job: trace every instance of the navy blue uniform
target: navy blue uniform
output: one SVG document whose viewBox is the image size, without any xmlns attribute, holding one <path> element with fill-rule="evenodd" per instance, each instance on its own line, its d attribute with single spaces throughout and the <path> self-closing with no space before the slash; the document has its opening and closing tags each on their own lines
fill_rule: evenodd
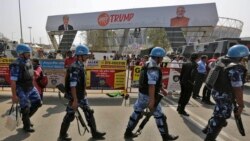
<svg viewBox="0 0 250 141">
<path fill-rule="evenodd" d="M 26 90 L 18 83 L 16 83 L 17 95 L 19 98 L 20 107 L 22 108 L 26 108 L 26 107 L 30 108 L 34 105 L 40 105 L 41 103 L 41 99 L 39 94 L 37 90 L 33 85 L 28 88 L 28 90 Z M 26 60 L 19 58 L 15 61 L 17 63 L 14 65 L 10 65 L 10 72 L 11 80 L 16 81 L 23 79 L 22 76 L 23 70 L 21 70 L 20 65 L 21 64 L 31 63 L 30 62 L 30 60 Z M 33 76 L 33 67 L 32 69 L 31 76 L 32 78 Z"/>
<path fill-rule="evenodd" d="M 10 66 L 10 72 L 11 80 L 16 82 L 16 94 L 19 99 L 20 106 L 21 108 L 22 118 L 24 126 L 23 129 L 28 132 L 34 132 L 34 131 L 31 127 L 30 117 L 35 113 L 42 104 L 42 103 L 38 90 L 34 87 L 33 82 L 33 76 L 34 72 L 33 71 L 33 67 L 29 59 L 28 60 L 20 58 L 17 59 L 17 60 L 13 62 Z"/>
<path fill-rule="evenodd" d="M 154 86 L 155 92 L 155 105 L 153 113 L 153 115 L 159 131 L 163 139 L 163 141 L 170 140 L 175 140 L 179 137 L 178 136 L 174 136 L 170 134 L 169 134 L 168 130 L 167 121 L 166 122 L 167 117 L 165 115 L 162 111 L 161 103 L 157 103 L 159 97 L 160 97 L 158 93 L 159 93 L 162 87 L 162 81 L 161 83 L 162 77 L 162 73 L 159 67 L 154 59 L 150 58 L 150 59 L 143 67 L 140 73 L 139 88 L 139 96 L 137 100 L 134 105 L 134 111 L 130 117 L 125 134 L 124 135 L 125 138 L 132 138 L 138 136 L 132 132 L 142 117 L 143 110 L 147 108 L 149 104 L 150 100 L 149 93 L 149 86 L 155 85 Z"/>
<path fill-rule="evenodd" d="M 145 94 L 141 93 L 139 93 L 139 96 L 135 104 L 134 105 L 134 112 L 132 114 L 128 123 L 128 128 L 134 128 L 134 120 L 132 119 L 136 119 L 139 118 L 137 117 L 142 115 L 138 114 L 143 112 L 143 110 L 147 108 L 149 103 L 149 96 Z M 163 134 L 167 134 L 164 132 L 163 125 L 161 117 L 165 116 L 162 110 L 160 102 L 156 107 L 154 112 L 153 113 L 154 116 L 156 120 L 156 123 L 160 132 Z M 152 69 L 147 71 L 148 83 L 149 84 L 155 85 L 159 78 L 159 71 Z M 150 60 L 154 62 L 151 63 L 156 63 L 153 60 Z"/>
<path fill-rule="evenodd" d="M 217 129 L 221 126 L 225 126 L 226 124 L 226 119 L 230 118 L 232 111 L 233 107 L 232 102 L 233 97 L 232 93 L 219 92 L 214 89 L 212 89 L 211 93 L 216 103 L 214 110 L 213 115 L 210 119 L 208 125 L 208 133 L 211 133 L 216 132 Z M 240 69 L 236 67 L 237 68 L 231 68 L 233 69 L 229 70 L 228 77 L 230 78 L 230 82 L 232 87 L 241 87 L 243 86 L 243 82 L 245 82 L 244 74 L 244 70 Z"/>
<path fill-rule="evenodd" d="M 66 114 L 61 125 L 60 136 L 61 140 L 69 140 L 67 132 L 71 122 L 74 120 L 75 116 L 75 112 L 73 108 L 72 107 L 73 98 L 71 94 L 71 87 L 75 87 L 76 89 L 76 93 L 78 105 L 83 111 L 85 115 L 86 119 L 91 130 L 92 137 L 95 138 L 101 138 L 107 133 L 102 133 L 97 130 L 96 128 L 96 124 L 94 116 L 94 112 L 89 106 L 88 100 L 86 96 L 86 82 L 84 64 L 78 61 L 76 61 L 76 62 L 72 64 L 70 68 L 67 71 L 65 86 L 66 88 L 66 96 L 69 100 L 68 106 L 67 106 L 66 110 Z"/>
<path fill-rule="evenodd" d="M 74 69 L 70 69 L 69 78 L 69 82 L 70 87 L 79 87 L 83 88 L 83 89 L 79 91 L 77 89 L 77 93 L 78 105 L 81 107 L 87 107 L 89 106 L 88 101 L 89 100 L 85 97 L 86 93 L 86 87 L 85 76 L 86 76 L 85 72 L 84 65 L 77 61 L 74 63 L 73 63 L 71 67 Z M 66 111 L 67 113 L 74 114 L 74 111 L 71 106 L 71 103 L 68 104 Z M 74 100 L 73 99 L 69 90 L 67 94 L 69 97 L 70 101 Z"/>
</svg>

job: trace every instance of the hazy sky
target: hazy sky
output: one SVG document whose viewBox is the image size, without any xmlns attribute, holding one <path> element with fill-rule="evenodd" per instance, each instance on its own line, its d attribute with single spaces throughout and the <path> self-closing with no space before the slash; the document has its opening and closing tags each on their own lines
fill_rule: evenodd
<svg viewBox="0 0 250 141">
<path fill-rule="evenodd" d="M 47 35 L 45 28 L 46 24 L 47 16 L 52 15 L 58 15 L 78 13 L 92 12 L 99 11 L 105 11 L 119 9 L 124 9 L 146 7 L 169 6 L 191 4 L 195 4 L 215 2 L 216 4 L 219 17 L 226 17 L 240 20 L 244 22 L 243 30 L 241 36 L 242 37 L 250 37 L 250 17 L 249 12 L 250 0 L 21 0 L 21 5 L 22 21 L 23 37 L 25 42 L 30 42 L 30 37 L 29 28 L 27 27 L 32 27 L 31 31 L 32 36 L 32 40 L 39 43 L 41 38 L 41 43 L 49 43 L 49 38 Z M 21 36 L 20 31 L 19 13 L 18 0 L 0 0 L 0 32 L 10 39 L 16 40 L 20 41 Z"/>
</svg>

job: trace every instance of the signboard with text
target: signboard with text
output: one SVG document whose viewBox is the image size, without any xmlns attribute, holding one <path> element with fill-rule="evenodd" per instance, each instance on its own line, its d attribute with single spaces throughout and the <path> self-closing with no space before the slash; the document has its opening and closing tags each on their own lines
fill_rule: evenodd
<svg viewBox="0 0 250 141">
<path fill-rule="evenodd" d="M 179 91 L 181 90 L 180 83 L 180 68 L 176 68 L 174 69 L 170 69 L 169 77 L 168 81 L 167 90 L 172 91 Z"/>
<path fill-rule="evenodd" d="M 10 63 L 15 59 L 5 58 L 0 58 L 0 86 L 10 86 L 10 72 L 9 67 Z"/>
<path fill-rule="evenodd" d="M 65 84 L 65 75 L 66 69 L 64 67 L 64 60 L 52 59 L 40 59 L 39 62 L 43 70 L 43 73 L 47 75 L 48 79 L 48 83 L 47 88 L 55 88 L 58 84 L 63 83 L 61 84 Z"/>
<path fill-rule="evenodd" d="M 64 60 L 60 60 L 48 59 L 40 59 L 39 62 L 42 68 L 45 69 L 64 69 Z"/>
<path fill-rule="evenodd" d="M 175 69 L 171 69 L 167 67 L 163 67 L 162 69 L 161 67 L 162 75 L 162 82 L 163 88 L 168 90 L 169 91 L 180 91 L 180 87 L 179 80 L 180 73 L 179 72 L 180 68 Z M 131 78 L 131 87 L 139 87 L 139 78 L 141 67 L 142 66 L 134 66 L 132 67 Z"/>
<path fill-rule="evenodd" d="M 106 61 L 94 60 L 90 60 L 87 64 L 87 70 L 86 68 L 87 74 L 87 79 L 86 86 L 87 84 L 87 89 L 102 89 L 106 90 L 121 89 L 125 89 L 126 75 L 126 61 L 120 60 L 110 60 Z"/>
<path fill-rule="evenodd" d="M 139 8 L 120 10 L 107 11 L 88 13 L 80 13 L 76 14 L 60 15 L 48 16 L 46 26 L 46 31 L 71 30 L 80 30 L 103 29 L 113 29 L 147 27 L 174 27 L 178 26 L 179 27 L 213 26 L 217 25 L 218 19 L 218 15 L 215 3 L 206 3 L 204 4 L 197 4 L 187 5 L 171 6 L 157 7 L 143 8 Z M 69 20 L 69 25 L 65 28 L 63 22 L 63 20 L 66 16 Z"/>
</svg>

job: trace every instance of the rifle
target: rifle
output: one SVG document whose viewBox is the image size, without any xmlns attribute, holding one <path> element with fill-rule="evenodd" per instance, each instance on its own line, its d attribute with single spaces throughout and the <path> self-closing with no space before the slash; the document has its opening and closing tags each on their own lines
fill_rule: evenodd
<svg viewBox="0 0 250 141">
<path fill-rule="evenodd" d="M 149 120 L 153 114 L 153 111 L 149 111 L 147 108 L 146 110 L 143 114 L 145 117 L 139 126 L 138 130 L 136 132 L 137 135 L 140 135 L 142 130 Z M 157 100 L 154 106 L 156 108 L 160 102 L 161 100 L 161 99 L 165 96 L 159 93 L 158 96 Z"/>
<path fill-rule="evenodd" d="M 77 109 L 75 115 L 75 116 L 77 120 L 78 131 L 80 135 L 84 135 L 86 131 L 89 133 L 89 129 L 88 129 L 86 124 L 82 117 L 80 112 L 78 108 Z M 65 94 L 66 90 L 65 91 L 65 86 L 62 84 L 60 84 L 56 86 L 60 92 L 58 94 L 60 100 L 61 98 L 62 100 L 62 97 L 60 93 L 61 91 L 61 93 Z M 85 128 L 84 132 L 82 134 L 80 130 L 79 121 L 80 123 L 81 124 L 83 128 Z M 65 96 L 63 97 L 69 100 L 69 98 Z M 62 104 L 66 106 L 66 104 L 64 103 Z"/>
<path fill-rule="evenodd" d="M 234 108 L 234 114 L 235 120 L 239 133 L 243 136 L 245 136 L 245 132 L 243 124 L 241 117 L 241 115 L 236 115 L 237 111 L 238 113 L 238 108 L 236 102 L 236 101 L 233 102 Z"/>
<path fill-rule="evenodd" d="M 76 120 L 77 118 L 77 123 L 79 135 L 84 135 L 86 131 L 89 133 L 89 129 L 88 129 L 86 124 L 83 119 L 79 110 L 78 108 L 75 114 Z M 84 126 L 85 129 L 83 133 L 82 134 L 80 130 L 79 121 L 83 128 Z"/>
</svg>

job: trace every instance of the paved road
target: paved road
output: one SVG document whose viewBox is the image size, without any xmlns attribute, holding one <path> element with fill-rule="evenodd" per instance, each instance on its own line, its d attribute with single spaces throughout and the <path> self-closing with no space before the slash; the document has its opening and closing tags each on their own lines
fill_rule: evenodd
<svg viewBox="0 0 250 141">
<path fill-rule="evenodd" d="M 35 115 L 32 119 L 36 132 L 31 134 L 27 134 L 22 131 L 21 126 L 15 131 L 9 132 L 4 126 L 6 110 L 10 107 L 11 103 L 9 90 L 0 91 L 0 141 L 56 141 L 58 136 L 62 119 L 65 113 L 65 108 L 59 99 L 56 92 L 46 92 L 44 98 L 44 104 Z M 136 100 L 137 94 L 133 93 L 131 96 L 130 100 L 125 102 L 121 97 L 111 98 L 108 97 L 104 94 L 89 94 L 89 101 L 95 111 L 95 115 L 99 130 L 108 132 L 107 133 L 105 141 L 119 141 L 124 140 L 123 135 L 129 117 L 133 109 L 132 108 L 134 101 Z M 164 106 L 163 109 L 168 118 L 169 129 L 171 133 L 180 135 L 178 141 L 202 141 L 205 136 L 201 131 L 201 130 L 205 125 L 212 114 L 213 106 L 205 105 L 198 100 L 193 100 L 192 98 L 186 110 L 190 113 L 190 117 L 184 117 L 179 115 L 176 110 L 178 95 L 172 95 L 174 96 L 169 96 L 161 102 Z M 250 126 L 250 93 L 250 86 L 246 86 L 244 93 L 245 103 L 246 107 L 243 113 L 242 118 L 245 124 L 245 128 L 247 136 L 243 137 L 238 133 L 233 117 L 228 120 L 228 125 L 221 133 L 218 138 L 218 141 L 249 141 Z M 161 141 L 160 135 L 157 129 L 153 117 L 145 127 L 142 134 L 137 138 L 133 141 Z M 75 120 L 71 125 L 68 133 L 73 137 L 73 141 L 92 141 L 91 135 L 87 132 L 84 136 L 80 136 L 77 131 L 77 125 Z"/>
</svg>

